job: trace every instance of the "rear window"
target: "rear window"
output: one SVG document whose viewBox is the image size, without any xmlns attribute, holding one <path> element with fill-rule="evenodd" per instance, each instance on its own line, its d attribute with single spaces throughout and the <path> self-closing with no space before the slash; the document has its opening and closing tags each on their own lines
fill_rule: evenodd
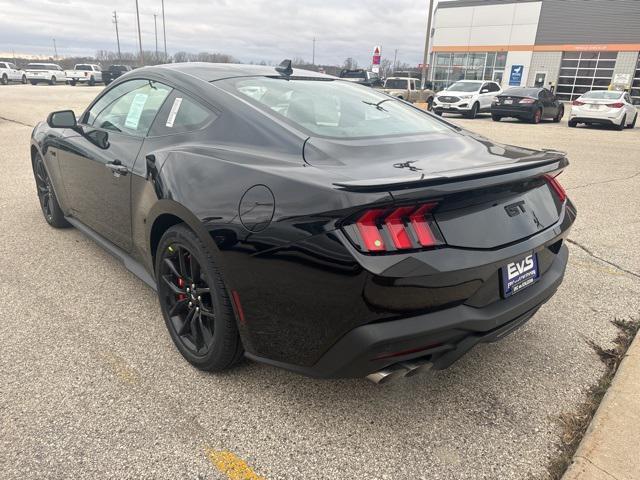
<svg viewBox="0 0 640 480">
<path fill-rule="evenodd" d="M 92 71 L 92 69 L 91 65 L 76 65 L 75 70 L 82 71 Z"/>
<path fill-rule="evenodd" d="M 587 99 L 615 100 L 621 98 L 624 92 L 614 91 L 591 91 L 582 95 L 582 98 Z"/>
<path fill-rule="evenodd" d="M 525 88 L 511 88 L 503 92 L 503 95 L 509 95 L 527 97 L 533 97 L 538 98 L 539 89 Z"/>
<path fill-rule="evenodd" d="M 28 69 L 37 70 L 48 70 L 52 69 L 50 65 L 43 64 L 29 63 L 26 68 Z"/>
<path fill-rule="evenodd" d="M 384 88 L 389 89 L 407 89 L 408 87 L 408 80 L 404 79 L 387 79 L 385 82 Z"/>
<path fill-rule="evenodd" d="M 341 78 L 362 79 L 366 79 L 366 73 L 363 71 L 353 71 L 349 72 L 342 72 L 340 76 Z"/>
<path fill-rule="evenodd" d="M 399 100 L 395 99 L 369 88 L 346 82 L 326 80 L 295 79 L 289 80 L 279 78 L 252 77 L 223 80 L 215 83 L 233 92 L 239 94 L 258 107 L 272 112 L 314 135 L 338 138 L 354 138 L 409 134 L 416 134 L 448 131 L 447 127 L 439 121 Z"/>
</svg>

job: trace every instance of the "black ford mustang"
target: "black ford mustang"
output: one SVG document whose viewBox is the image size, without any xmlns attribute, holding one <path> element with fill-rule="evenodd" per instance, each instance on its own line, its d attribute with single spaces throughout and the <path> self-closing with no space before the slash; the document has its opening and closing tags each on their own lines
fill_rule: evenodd
<svg viewBox="0 0 640 480">
<path fill-rule="evenodd" d="M 233 366 L 242 356 L 317 377 L 371 377 L 375 382 L 449 366 L 477 343 L 500 339 L 527 321 L 554 293 L 562 281 L 569 253 L 563 242 L 577 213 L 555 177 L 569 164 L 561 152 L 531 150 L 492 142 L 375 90 L 311 72 L 294 70 L 285 62 L 278 68 L 242 65 L 181 64 L 144 68 L 125 74 L 103 91 L 79 118 L 71 111 L 54 112 L 32 132 L 31 157 L 39 198 L 46 221 L 54 227 L 76 226 L 122 260 L 128 268 L 156 290 L 170 335 L 183 356 L 199 369 L 220 370 Z"/>
</svg>

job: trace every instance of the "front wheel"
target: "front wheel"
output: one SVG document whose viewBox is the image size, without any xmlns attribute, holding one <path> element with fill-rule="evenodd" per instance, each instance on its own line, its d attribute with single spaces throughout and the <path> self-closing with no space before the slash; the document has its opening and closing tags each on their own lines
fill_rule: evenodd
<svg viewBox="0 0 640 480">
<path fill-rule="evenodd" d="M 553 122 L 558 123 L 560 122 L 564 115 L 564 107 L 560 107 L 558 111 L 558 114 L 553 118 Z"/>
<path fill-rule="evenodd" d="M 498 115 L 493 115 L 492 113 L 492 117 L 491 115 L 493 121 L 497 122 L 501 121 L 501 119 L 502 117 Z"/>
<path fill-rule="evenodd" d="M 31 85 L 37 85 L 37 82 L 35 81 L 30 81 Z"/>
<path fill-rule="evenodd" d="M 186 226 L 182 224 L 169 228 L 161 238 L 156 255 L 156 277 L 159 301 L 165 322 L 174 343 L 185 359 L 199 369 L 209 371 L 221 371 L 229 368 L 239 361 L 243 352 L 235 315 L 226 286 L 208 250 L 195 233 Z"/>
<path fill-rule="evenodd" d="M 55 85 L 57 80 L 55 76 L 52 76 L 49 82 L 50 85 Z"/>
<path fill-rule="evenodd" d="M 534 124 L 538 124 L 541 122 L 542 118 L 542 110 L 538 108 L 534 113 L 531 122 Z"/>
<path fill-rule="evenodd" d="M 65 228 L 71 226 L 64 217 L 64 214 L 58 202 L 50 179 L 44 164 L 42 157 L 38 154 L 33 161 L 33 168 L 37 191 L 38 196 L 43 214 L 47 222 L 52 226 L 56 228 Z"/>
<path fill-rule="evenodd" d="M 637 112 L 632 122 L 627 128 L 631 129 L 635 128 L 636 122 L 637 122 L 638 114 Z"/>
<path fill-rule="evenodd" d="M 429 98 L 428 100 L 427 98 L 427 111 L 432 111 L 433 109 L 433 98 Z"/>
<path fill-rule="evenodd" d="M 569 127 L 573 128 L 577 127 L 577 122 L 574 120 L 569 120 L 568 125 Z"/>
<path fill-rule="evenodd" d="M 75 86 L 77 82 L 74 80 L 70 80 L 69 83 L 71 86 Z"/>
<path fill-rule="evenodd" d="M 27 78 L 24 74 L 21 79 L 21 83 L 23 84 L 27 84 Z"/>
<path fill-rule="evenodd" d="M 95 78 L 92 76 L 89 81 L 89 86 L 94 86 L 95 84 Z"/>
<path fill-rule="evenodd" d="M 466 118 L 474 119 L 476 118 L 479 111 L 479 105 L 476 101 L 472 107 L 471 111 L 466 115 L 468 117 Z"/>
<path fill-rule="evenodd" d="M 6 74 L 3 74 L 0 80 L 0 81 L 2 84 L 3 85 L 7 85 L 8 83 L 8 78 Z"/>
</svg>

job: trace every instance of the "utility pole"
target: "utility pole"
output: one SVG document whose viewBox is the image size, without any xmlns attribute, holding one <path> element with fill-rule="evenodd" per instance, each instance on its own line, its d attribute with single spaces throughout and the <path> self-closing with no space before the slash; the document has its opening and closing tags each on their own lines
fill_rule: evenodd
<svg viewBox="0 0 640 480">
<path fill-rule="evenodd" d="M 427 69 L 427 65 L 429 61 L 429 48 L 430 44 L 431 30 L 433 10 L 433 0 L 428 0 L 428 13 L 427 28 L 423 61 L 422 70 L 421 80 L 422 88 L 424 89 L 426 82 Z"/>
<path fill-rule="evenodd" d="M 159 58 L 158 51 L 158 42 L 157 23 L 157 14 L 153 14 L 154 20 L 155 40 L 155 52 L 156 62 Z"/>
<path fill-rule="evenodd" d="M 118 21 L 117 13 L 114 9 L 113 16 L 113 22 L 115 25 L 116 35 L 117 39 L 118 57 L 119 61 L 121 61 L 121 51 L 119 38 Z"/>
<path fill-rule="evenodd" d="M 53 42 L 54 52 L 55 54 L 54 59 L 56 59 L 57 61 L 58 56 L 56 42 L 55 38 L 53 38 Z"/>
<path fill-rule="evenodd" d="M 167 49 L 166 36 L 165 19 L 165 15 L 164 0 L 162 0 L 162 18 L 163 30 L 164 48 L 164 52 L 165 62 L 169 61 L 168 60 Z"/>
<path fill-rule="evenodd" d="M 313 41 L 313 46 L 312 61 L 312 65 L 315 65 L 315 53 L 316 43 L 316 39 L 314 36 Z"/>
<path fill-rule="evenodd" d="M 137 20 L 138 34 L 140 53 L 140 60 L 141 66 L 144 66 L 144 61 L 142 45 L 141 40 L 141 35 L 140 20 L 139 11 L 138 0 L 135 1 L 136 5 L 136 14 Z"/>
<path fill-rule="evenodd" d="M 393 69 L 394 73 L 397 69 L 397 62 L 398 50 L 396 47 L 394 55 Z"/>
</svg>

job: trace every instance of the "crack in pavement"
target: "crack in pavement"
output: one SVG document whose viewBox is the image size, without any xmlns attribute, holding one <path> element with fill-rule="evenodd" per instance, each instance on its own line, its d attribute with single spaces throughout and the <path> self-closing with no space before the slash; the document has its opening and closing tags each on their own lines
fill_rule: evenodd
<svg viewBox="0 0 640 480">
<path fill-rule="evenodd" d="M 626 273 L 639 279 L 640 279 L 640 273 L 635 272 L 627 269 L 615 263 L 597 255 L 594 253 L 587 247 L 571 239 L 567 239 L 567 242 L 578 247 L 590 256 L 601 261 L 610 265 L 616 269 Z"/>
<path fill-rule="evenodd" d="M 618 480 L 617 477 L 605 470 L 601 467 L 597 465 L 590 459 L 585 456 L 581 455 L 580 456 L 576 455 L 576 458 L 580 458 L 584 460 L 593 466 L 593 467 L 609 476 L 610 477 L 615 480 Z"/>
<path fill-rule="evenodd" d="M 0 120 L 2 120 L 13 123 L 23 126 L 31 128 L 35 128 L 35 125 L 28 124 L 20 121 L 0 116 Z"/>
<path fill-rule="evenodd" d="M 614 182 L 627 180 L 632 179 L 638 176 L 640 176 L 640 171 L 638 171 L 631 175 L 626 177 L 619 178 L 599 181 L 576 186 L 572 187 L 567 187 L 566 190 L 573 190 L 582 188 L 595 185 L 610 183 Z"/>
</svg>

